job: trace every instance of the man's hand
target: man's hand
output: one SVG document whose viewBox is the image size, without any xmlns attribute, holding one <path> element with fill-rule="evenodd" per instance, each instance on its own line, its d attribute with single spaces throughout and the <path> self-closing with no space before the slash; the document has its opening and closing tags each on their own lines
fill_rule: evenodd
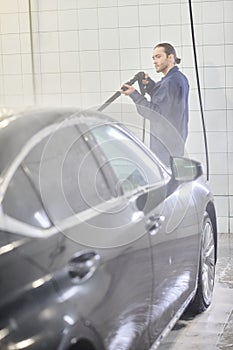
<svg viewBox="0 0 233 350">
<path fill-rule="evenodd" d="M 121 93 L 127 96 L 131 95 L 135 90 L 136 89 L 132 86 L 127 84 L 125 84 L 121 87 L 120 91 Z"/>
</svg>

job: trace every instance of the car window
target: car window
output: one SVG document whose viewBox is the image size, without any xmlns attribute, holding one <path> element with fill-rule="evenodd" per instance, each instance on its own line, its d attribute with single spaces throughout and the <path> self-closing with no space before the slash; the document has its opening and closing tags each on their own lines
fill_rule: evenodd
<svg viewBox="0 0 233 350">
<path fill-rule="evenodd" d="M 10 182 L 3 201 L 3 211 L 9 216 L 13 218 L 36 227 L 43 228 L 47 228 L 51 226 L 50 220 L 48 218 L 45 212 L 41 201 L 39 197 L 34 190 L 28 178 L 25 173 L 21 167 L 19 167 Z"/>
<path fill-rule="evenodd" d="M 55 131 L 48 137 L 43 140 L 31 151 L 25 160 L 25 165 L 31 178 L 39 192 L 43 203 L 52 220 L 58 222 L 77 213 L 79 213 L 87 209 L 92 208 L 102 202 L 111 198 L 111 193 L 104 179 L 103 175 L 93 154 L 90 150 L 87 142 L 80 134 L 78 130 L 74 125 L 69 127 L 61 128 Z"/>
<path fill-rule="evenodd" d="M 132 191 L 143 186 L 157 184 L 162 178 L 162 174 L 159 167 L 144 151 L 139 145 L 119 129 L 110 125 L 104 125 L 92 129 L 92 132 L 98 143 L 100 148 L 104 153 L 112 167 L 118 180 L 117 186 L 121 186 L 124 192 Z"/>
</svg>

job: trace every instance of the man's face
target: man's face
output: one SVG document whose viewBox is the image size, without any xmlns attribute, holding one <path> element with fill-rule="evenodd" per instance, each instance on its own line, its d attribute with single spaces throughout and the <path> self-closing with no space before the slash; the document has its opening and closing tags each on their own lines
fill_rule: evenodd
<svg viewBox="0 0 233 350">
<path fill-rule="evenodd" d="M 165 52 L 163 47 L 158 47 L 153 50 L 153 57 L 152 55 L 153 62 L 155 66 L 156 72 L 159 73 L 161 72 L 165 75 L 174 65 L 174 56 L 173 54 L 167 55 Z"/>
</svg>

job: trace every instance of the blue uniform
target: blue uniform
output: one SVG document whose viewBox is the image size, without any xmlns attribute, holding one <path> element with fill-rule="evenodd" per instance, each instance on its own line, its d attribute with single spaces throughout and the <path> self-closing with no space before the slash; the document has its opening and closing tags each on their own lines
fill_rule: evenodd
<svg viewBox="0 0 233 350">
<path fill-rule="evenodd" d="M 166 165 L 170 165 L 170 155 L 179 156 L 183 156 L 184 152 L 184 146 L 188 132 L 188 106 L 189 84 L 187 79 L 184 74 L 180 72 L 178 67 L 176 65 L 157 83 L 150 79 L 148 85 L 145 85 L 145 90 L 150 96 L 150 102 L 141 94 L 136 89 L 130 96 L 135 103 L 139 114 L 150 120 L 150 148 Z"/>
</svg>

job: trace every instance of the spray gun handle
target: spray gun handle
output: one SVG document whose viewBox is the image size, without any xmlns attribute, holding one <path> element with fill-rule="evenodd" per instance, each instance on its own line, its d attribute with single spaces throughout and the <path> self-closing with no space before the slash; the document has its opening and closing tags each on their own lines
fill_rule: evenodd
<svg viewBox="0 0 233 350">
<path fill-rule="evenodd" d="M 141 71 L 142 72 L 138 72 L 131 80 L 126 83 L 128 85 L 133 85 L 136 81 L 140 81 L 144 79 L 145 79 L 145 73 Z"/>
<path fill-rule="evenodd" d="M 139 72 L 128 82 L 125 84 L 132 85 L 137 81 L 138 81 L 138 83 L 140 90 L 141 94 L 144 95 L 145 93 L 144 88 L 142 82 L 143 79 L 145 79 L 145 74 L 142 70 L 141 72 Z M 123 86 L 122 89 L 123 91 L 127 90 L 127 88 Z"/>
</svg>

